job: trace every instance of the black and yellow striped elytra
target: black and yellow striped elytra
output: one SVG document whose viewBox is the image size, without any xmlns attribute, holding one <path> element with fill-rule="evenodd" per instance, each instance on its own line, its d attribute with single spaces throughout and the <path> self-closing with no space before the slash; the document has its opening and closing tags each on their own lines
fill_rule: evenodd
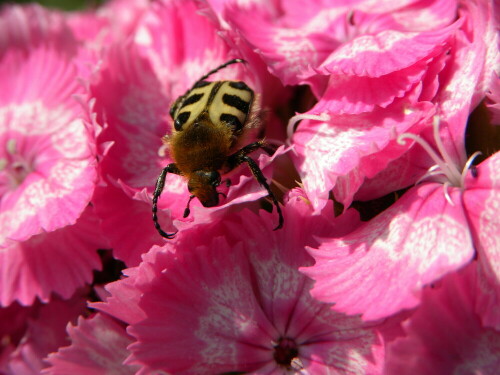
<svg viewBox="0 0 500 375">
<path fill-rule="evenodd" d="M 244 63 L 243 59 L 233 59 L 212 70 L 202 77 L 183 95 L 176 100 L 169 111 L 174 123 L 172 134 L 163 138 L 164 142 L 169 146 L 170 155 L 174 162 L 165 167 L 157 180 L 153 197 L 153 222 L 161 236 L 171 239 L 176 233 L 167 233 L 161 229 L 157 215 L 157 202 L 164 188 L 166 176 L 170 172 L 187 178 L 188 189 L 191 194 L 183 216 L 189 216 L 189 204 L 195 196 L 206 207 L 218 206 L 220 193 L 216 191 L 221 182 L 221 174 L 227 173 L 242 163 L 246 163 L 257 180 L 267 191 L 275 206 L 279 215 L 279 223 L 275 230 L 282 227 L 284 219 L 278 202 L 256 162 L 247 155 L 260 148 L 269 153 L 269 148 L 261 141 L 251 143 L 240 149 L 234 150 L 246 129 L 255 126 L 257 119 L 254 92 L 244 81 L 206 81 L 209 76 L 231 64 Z"/>
<path fill-rule="evenodd" d="M 201 81 L 192 88 L 186 95 L 179 98 L 172 108 L 171 115 L 174 120 L 174 127 L 176 131 L 182 131 L 184 126 L 189 126 L 197 120 L 203 112 L 207 112 L 209 120 L 214 124 L 221 122 L 232 127 L 233 132 L 239 132 L 243 130 L 243 126 L 246 122 L 254 97 L 253 91 L 243 82 L 233 81 L 221 81 L 215 82 Z"/>
</svg>

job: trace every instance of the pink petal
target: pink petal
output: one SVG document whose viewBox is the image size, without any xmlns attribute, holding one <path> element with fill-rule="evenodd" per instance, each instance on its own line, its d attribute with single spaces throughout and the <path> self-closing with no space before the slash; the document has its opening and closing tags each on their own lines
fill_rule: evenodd
<svg viewBox="0 0 500 375">
<path fill-rule="evenodd" d="M 147 252 L 154 244 L 161 244 L 164 242 L 153 225 L 152 216 L 152 204 L 150 199 L 146 202 L 134 199 L 126 195 L 122 189 L 111 186 L 97 188 L 96 193 L 93 200 L 97 215 L 101 218 L 103 231 L 109 240 L 112 247 L 114 256 L 124 262 L 129 267 L 135 266 L 140 263 L 142 254 Z M 160 213 L 159 218 L 162 228 L 170 233 L 176 231 L 166 214 Z"/>
<path fill-rule="evenodd" d="M 482 162 L 477 168 L 478 177 L 476 178 L 469 174 L 466 181 L 466 189 L 463 196 L 464 207 L 466 208 L 470 224 L 474 231 L 475 237 L 475 245 L 478 252 L 479 266 L 478 278 L 480 282 L 477 310 L 483 319 L 483 324 L 496 329 L 500 328 L 500 224 L 499 212 L 500 200 L 500 178 L 498 172 L 500 168 L 500 153 L 498 152 Z"/>
<path fill-rule="evenodd" d="M 488 91 L 486 95 L 488 99 L 486 103 L 490 113 L 492 125 L 500 125 L 500 78 L 498 74 L 499 73 L 495 73 Z"/>
<path fill-rule="evenodd" d="M 338 75 L 331 74 L 327 89 L 320 100 L 308 113 L 318 114 L 325 113 L 345 114 L 343 113 L 355 114 L 372 111 L 377 106 L 385 108 L 391 104 L 396 98 L 404 96 L 416 83 L 420 82 L 423 76 L 426 71 L 427 63 L 420 62 L 409 67 L 378 77 Z"/>
<path fill-rule="evenodd" d="M 349 187 L 342 190 L 336 190 L 335 198 L 346 206 L 350 205 L 353 196 L 365 178 L 371 178 L 385 168 L 389 162 L 397 158 L 407 150 L 408 145 L 402 146 L 398 144 L 396 139 L 399 134 L 410 130 L 418 134 L 425 125 L 426 120 L 432 113 L 432 106 L 427 103 L 420 103 L 413 107 L 411 111 L 404 110 L 398 102 L 388 110 L 376 109 L 370 113 L 355 115 L 343 115 L 333 116 L 329 122 L 319 123 L 306 120 L 301 122 L 292 139 L 294 146 L 296 164 L 299 169 L 304 187 L 315 209 L 321 209 L 327 201 L 330 191 L 335 185 L 340 176 L 344 176 L 345 180 L 342 185 Z"/>
<path fill-rule="evenodd" d="M 155 268 L 162 268 L 167 263 L 168 251 L 162 248 L 154 247 L 147 253 L 143 255 L 143 261 L 138 266 L 121 271 L 126 277 L 118 281 L 106 284 L 106 291 L 110 294 L 104 302 L 91 303 L 90 307 L 94 308 L 112 316 L 128 324 L 138 323 L 146 317 L 145 313 L 138 305 L 142 294 L 148 291 L 148 288 L 153 280 L 158 277 L 160 273 Z"/>
<path fill-rule="evenodd" d="M 400 158 L 396 159 L 389 163 L 385 169 L 372 178 L 364 180 L 360 188 L 354 196 L 354 200 L 363 201 L 367 201 L 382 197 L 386 195 L 407 187 L 411 186 L 423 176 L 435 162 L 418 146 L 413 146 L 404 154 Z M 349 185 L 344 186 L 344 179 L 337 180 L 336 190 L 341 188 L 345 190 L 349 189 Z"/>
<path fill-rule="evenodd" d="M 305 82 L 309 78 L 316 74 L 312 68 L 316 67 L 341 43 L 335 38 L 334 33 L 328 33 L 318 27 L 313 28 L 305 26 L 301 28 L 297 27 L 285 27 L 272 24 L 264 14 L 254 9 L 247 9 L 243 10 L 232 7 L 227 10 L 228 20 L 246 39 L 258 53 L 262 55 L 269 68 L 271 73 L 278 77 L 284 85 L 294 85 Z M 315 15 L 318 19 L 324 18 L 323 22 L 318 21 L 317 25 L 328 25 L 333 28 L 333 24 L 343 25 L 345 23 L 344 10 L 340 9 L 335 12 L 325 12 L 323 17 Z M 247 13 L 252 11 L 255 15 L 252 23 L 245 21 Z"/>
<path fill-rule="evenodd" d="M 361 28 L 363 34 L 372 34 L 383 30 L 418 31 L 436 30 L 450 25 L 457 17 L 457 0 L 430 0 L 428 1 L 410 1 L 406 3 L 392 3 L 402 6 L 395 9 L 391 9 L 380 11 L 378 2 L 374 8 L 365 7 L 369 19 L 363 14 L 360 21 L 356 18 L 360 14 L 355 12 L 353 22 Z"/>
<path fill-rule="evenodd" d="M 24 242 L 13 242 L 0 250 L 0 303 L 3 307 L 15 301 L 25 305 L 32 304 L 36 297 L 45 302 L 49 300 L 52 293 L 56 293 L 63 298 L 67 299 L 74 293 L 76 289 L 92 281 L 92 271 L 102 267 L 96 249 L 106 247 L 106 242 L 100 233 L 98 221 L 89 208 L 78 220 L 76 224 L 51 232 L 37 235 Z"/>
<path fill-rule="evenodd" d="M 466 161 L 464 137 L 468 116 L 484 97 L 495 69 L 498 65 L 498 30 L 494 27 L 493 14 L 490 2 L 478 1 L 465 2 L 460 16 L 464 21 L 462 26 L 457 33 L 454 47 L 451 51 L 451 61 L 441 76 L 443 83 L 436 101 L 439 105 L 439 111 L 443 129 L 445 123 L 450 130 L 450 136 L 451 144 L 447 145 L 447 149 L 453 158 L 463 165 Z"/>
<path fill-rule="evenodd" d="M 497 374 L 500 366 L 500 332 L 482 327 L 480 318 L 474 313 L 475 297 L 475 269 L 478 265 L 474 262 L 465 269 L 447 276 L 437 286 L 424 290 L 420 308 L 403 324 L 408 336 L 399 339 L 390 345 L 388 356 L 388 362 L 384 374 L 391 375 L 420 374 L 436 375 L 447 374 L 477 374 L 492 375 Z"/>
<path fill-rule="evenodd" d="M 123 362 L 128 354 L 127 347 L 132 341 L 130 337 L 125 333 L 125 328 L 106 316 L 99 313 L 88 319 L 79 318 L 77 326 L 68 325 L 68 332 L 72 345 L 60 348 L 58 352 L 50 354 L 47 359 L 51 366 L 44 370 L 43 374 L 63 375 L 67 374 L 96 375 L 119 374 L 135 374 L 138 369 L 131 366 L 124 365 Z"/>
<path fill-rule="evenodd" d="M 67 20 L 70 27 L 77 39 L 86 43 L 87 48 L 100 50 L 114 42 L 131 36 L 136 30 L 137 24 L 150 5 L 148 0 L 113 0 L 104 3 L 100 7 L 86 11 L 72 12 L 66 15 Z"/>
<path fill-rule="evenodd" d="M 18 48 L 28 52 L 33 46 L 39 46 L 49 40 L 55 45 L 57 45 L 67 52 L 74 52 L 75 43 L 72 35 L 65 21 L 64 15 L 59 12 L 47 9 L 38 4 L 28 4 L 23 6 L 17 5 L 4 5 L 0 12 L 0 56 L 2 56 L 12 48 Z"/>
<path fill-rule="evenodd" d="M 134 39 L 141 52 L 150 62 L 157 76 L 163 82 L 167 84 L 167 90 L 172 101 L 191 87 L 193 83 L 205 73 L 218 66 L 229 59 L 228 54 L 228 46 L 219 35 L 213 23 L 206 17 L 198 13 L 196 1 L 159 2 L 151 3 L 151 11 L 146 14 L 139 25 Z M 239 68 L 233 67 L 223 71 L 225 78 L 229 78 L 227 73 Z M 213 77 L 220 79 L 220 74 Z"/>
<path fill-rule="evenodd" d="M 423 59 L 431 57 L 440 51 L 462 22 L 457 22 L 447 27 L 433 31 L 417 32 L 402 32 L 390 30 L 383 31 L 375 35 L 364 35 L 357 38 L 335 50 L 317 70 L 324 74 L 332 74 L 369 77 L 379 77 L 411 66 Z"/>
<path fill-rule="evenodd" d="M 364 320 L 374 320 L 392 315 L 403 309 L 413 308 L 419 304 L 422 287 L 459 268 L 472 259 L 474 251 L 466 217 L 460 202 L 460 190 L 449 188 L 451 199 L 455 202 L 455 206 L 449 205 L 443 195 L 443 186 L 439 184 L 429 183 L 414 187 L 391 207 L 373 219 L 346 236 L 338 239 L 325 239 L 319 249 L 308 249 L 317 262 L 313 267 L 301 269 L 305 274 L 313 278 L 316 282 L 311 294 L 322 301 L 335 303 L 334 309 L 350 314 L 363 314 Z"/>
</svg>

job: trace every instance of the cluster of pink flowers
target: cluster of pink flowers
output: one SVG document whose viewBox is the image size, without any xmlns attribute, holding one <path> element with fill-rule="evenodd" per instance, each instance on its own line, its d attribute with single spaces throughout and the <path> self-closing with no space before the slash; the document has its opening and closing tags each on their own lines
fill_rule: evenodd
<svg viewBox="0 0 500 375">
<path fill-rule="evenodd" d="M 498 374 L 500 367 L 500 152 L 500 73 L 498 15 L 494 0 L 253 0 L 112 0 L 101 8 L 67 14 L 33 5 L 0 7 L 0 375 L 45 374 L 390 374 Z M 152 195 L 159 172 L 172 160 L 161 138 L 172 131 L 169 106 L 204 74 L 232 58 L 242 58 L 248 63 L 231 65 L 209 78 L 243 80 L 257 93 L 265 119 L 265 138 L 277 148 L 273 156 L 258 151 L 252 154 L 281 201 L 285 226 L 273 232 L 279 216 L 265 198 L 267 192 L 243 166 L 223 178 L 231 180 L 218 207 L 206 208 L 193 199 L 190 216 L 182 217 L 190 195 L 184 177 L 169 174 L 157 208 L 162 229 L 177 235 L 168 241 L 159 235 L 151 220 Z"/>
</svg>

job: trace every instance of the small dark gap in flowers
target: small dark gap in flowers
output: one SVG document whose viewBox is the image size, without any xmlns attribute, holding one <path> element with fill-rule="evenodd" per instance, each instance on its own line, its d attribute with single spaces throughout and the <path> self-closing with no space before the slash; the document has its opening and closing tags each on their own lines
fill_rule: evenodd
<svg viewBox="0 0 500 375">
<path fill-rule="evenodd" d="M 317 99 L 311 91 L 310 86 L 306 85 L 301 85 L 296 87 L 292 90 L 290 90 L 290 99 L 279 106 L 274 111 L 277 116 L 282 120 L 283 124 L 287 124 L 290 118 L 299 113 L 304 113 L 311 109 L 317 102 Z"/>
<path fill-rule="evenodd" d="M 482 101 L 469 116 L 465 133 L 465 145 L 468 158 L 476 151 L 483 153 L 474 160 L 474 166 L 480 163 L 488 157 L 500 150 L 500 126 L 494 125 L 492 123 L 490 113 L 487 108 L 484 101 Z"/>
<path fill-rule="evenodd" d="M 388 208 L 398 200 L 409 188 L 408 187 L 388 194 L 379 198 L 374 199 L 369 201 L 354 201 L 351 206 L 357 210 L 360 214 L 361 221 L 368 221 L 382 212 Z"/>
<path fill-rule="evenodd" d="M 122 270 L 126 268 L 125 263 L 113 257 L 112 250 L 106 249 L 98 249 L 98 253 L 100 257 L 103 266 L 101 271 L 93 271 L 93 282 L 92 287 L 100 285 L 104 285 L 111 282 L 118 280 L 122 274 Z M 90 301 L 96 302 L 101 300 L 93 287 L 89 296 Z"/>
</svg>

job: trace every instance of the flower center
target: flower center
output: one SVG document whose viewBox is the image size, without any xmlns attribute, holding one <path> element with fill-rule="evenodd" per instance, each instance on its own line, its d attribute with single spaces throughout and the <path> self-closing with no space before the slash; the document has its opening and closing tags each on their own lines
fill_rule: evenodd
<svg viewBox="0 0 500 375">
<path fill-rule="evenodd" d="M 298 358 L 299 351 L 296 343 L 293 339 L 285 337 L 281 337 L 274 346 L 274 354 L 273 356 L 277 364 L 289 370 L 294 369 L 296 370 L 301 368 L 300 364 L 300 360 Z"/>
<path fill-rule="evenodd" d="M 437 153 L 428 142 L 419 136 L 409 133 L 403 133 L 398 138 L 398 143 L 404 144 L 406 139 L 412 139 L 424 149 L 436 163 L 428 171 L 419 181 L 426 179 L 430 179 L 433 181 L 442 183 L 444 186 L 445 196 L 448 201 L 453 205 L 447 191 L 448 186 L 457 187 L 463 189 L 465 184 L 465 180 L 467 173 L 476 157 L 482 153 L 476 151 L 467 161 L 464 166 L 457 165 L 446 150 L 439 134 L 439 117 L 435 115 L 433 123 L 433 135 L 438 151 Z"/>
<path fill-rule="evenodd" d="M 0 157 L 0 191 L 4 192 L 8 190 L 13 190 L 18 187 L 33 170 L 30 163 L 20 154 L 17 148 L 17 144 L 15 139 L 11 139 L 6 142 L 6 146 L 5 148 L 6 152 L 4 157 Z"/>
</svg>

